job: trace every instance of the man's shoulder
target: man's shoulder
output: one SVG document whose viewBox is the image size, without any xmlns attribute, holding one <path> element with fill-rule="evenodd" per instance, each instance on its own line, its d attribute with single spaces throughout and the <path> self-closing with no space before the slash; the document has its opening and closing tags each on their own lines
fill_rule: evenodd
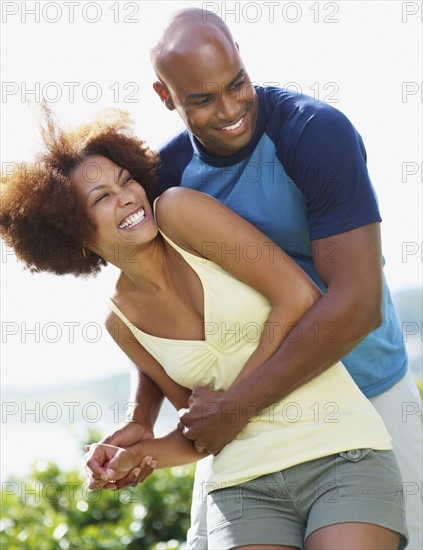
<svg viewBox="0 0 423 550">
<path fill-rule="evenodd" d="M 183 151 L 192 151 L 192 145 L 190 135 L 187 129 L 183 129 L 185 130 L 180 131 L 169 138 L 165 142 L 160 145 L 159 149 L 159 153 L 162 158 L 165 156 L 170 156 L 179 154 Z"/>
<path fill-rule="evenodd" d="M 158 181 L 157 185 L 156 196 L 160 194 L 166 189 L 173 186 L 179 186 L 181 183 L 182 174 L 191 161 L 194 153 L 189 132 L 187 130 L 183 130 L 169 139 L 159 148 L 160 162 L 156 170 Z"/>
<path fill-rule="evenodd" d="M 323 123 L 326 121 L 335 122 L 349 122 L 348 118 L 339 110 L 332 105 L 322 101 L 296 90 L 270 86 L 265 87 L 257 87 L 256 90 L 263 109 L 271 121 L 275 120 L 275 116 L 284 120 L 288 123 L 299 122 L 305 122 L 316 117 Z"/>
<path fill-rule="evenodd" d="M 269 86 L 257 89 L 259 99 L 266 121 L 266 132 L 275 144 L 282 144 L 285 150 L 291 145 L 306 141 L 318 144 L 323 135 L 329 140 L 349 139 L 356 140 L 358 135 L 352 123 L 345 114 L 333 106 L 322 101 L 294 90 Z"/>
</svg>

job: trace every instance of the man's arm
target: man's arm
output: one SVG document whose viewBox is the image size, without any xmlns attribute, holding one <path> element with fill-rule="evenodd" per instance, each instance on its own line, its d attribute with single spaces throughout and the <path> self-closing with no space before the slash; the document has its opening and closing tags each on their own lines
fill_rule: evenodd
<svg viewBox="0 0 423 550">
<path fill-rule="evenodd" d="M 370 332 L 381 324 L 382 268 L 379 224 L 375 223 L 341 234 L 313 242 L 313 249 L 322 256 L 316 260 L 316 270 L 327 288 L 327 292 L 309 309 L 292 332 L 292 337 L 286 339 L 271 359 L 272 363 L 285 364 L 286 376 L 290 372 L 294 378 L 282 378 L 289 385 L 282 390 L 281 399 L 319 372 L 334 364 L 348 353 Z M 295 381 L 302 369 L 304 363 L 304 378 L 296 386 Z M 244 371 L 234 384 L 233 389 L 246 377 Z M 324 250 L 331 250 L 330 261 L 325 260 Z"/>
<path fill-rule="evenodd" d="M 190 409 L 181 418 L 185 435 L 196 442 L 197 447 L 204 448 L 215 455 L 236 436 L 250 418 L 260 410 L 278 401 L 334 364 L 349 352 L 370 332 L 381 324 L 382 267 L 379 223 L 374 223 L 334 236 L 314 241 L 313 245 L 316 256 L 316 269 L 328 291 L 307 311 L 271 358 L 247 376 L 242 373 L 226 393 L 214 393 L 200 388 L 194 391 L 190 399 Z M 334 254 L 323 254 L 329 250 Z M 252 403 L 256 406 L 247 406 Z"/>
</svg>

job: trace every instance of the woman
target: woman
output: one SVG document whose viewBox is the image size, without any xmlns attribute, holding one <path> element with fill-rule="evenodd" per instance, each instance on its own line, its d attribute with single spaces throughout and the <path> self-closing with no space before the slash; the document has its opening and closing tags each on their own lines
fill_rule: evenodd
<svg viewBox="0 0 423 550">
<path fill-rule="evenodd" d="M 267 237 L 214 199 L 188 189 L 170 189 L 157 200 L 155 216 L 147 196 L 153 183 L 157 157 L 130 133 L 130 124 L 123 113 L 113 119 L 66 132 L 59 130 L 49 117 L 44 134 L 46 149 L 34 166 L 22 166 L 5 178 L 0 213 L 1 235 L 31 270 L 80 275 L 94 274 L 109 261 L 121 270 L 111 302 L 111 312 L 105 324 L 120 347 L 157 384 L 177 408 L 185 407 L 192 388 L 199 386 L 225 391 L 235 380 L 248 375 L 271 356 L 294 325 L 319 296 L 319 291 L 298 266 L 283 254 L 271 253 Z M 387 432 L 381 420 L 339 363 L 277 404 L 259 412 L 233 442 L 214 458 L 208 488 L 210 548 L 304 548 L 403 548 L 406 540 L 400 477 Z M 105 445 L 92 445 L 87 459 L 102 464 L 102 484 L 114 481 L 153 456 L 159 468 L 193 462 L 205 456 L 177 429 L 166 437 L 145 441 L 124 450 Z M 128 329 L 135 338 L 126 338 Z"/>
</svg>

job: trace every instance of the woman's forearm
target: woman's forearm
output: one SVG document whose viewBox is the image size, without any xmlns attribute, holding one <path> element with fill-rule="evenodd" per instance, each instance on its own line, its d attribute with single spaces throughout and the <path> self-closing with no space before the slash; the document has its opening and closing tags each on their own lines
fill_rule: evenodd
<svg viewBox="0 0 423 550">
<path fill-rule="evenodd" d="M 145 456 L 152 456 L 157 462 L 156 468 L 165 468 L 183 465 L 195 462 L 208 455 L 208 452 L 196 452 L 193 442 L 185 438 L 180 430 L 176 429 L 165 436 L 154 439 L 144 440 L 127 448 L 127 450 L 132 456 L 133 464 L 140 464 L 142 460 Z"/>
<path fill-rule="evenodd" d="M 138 370 L 138 382 L 134 393 L 133 408 L 131 412 L 131 420 L 137 422 L 153 431 L 164 397 L 163 393 L 157 385 L 146 375 L 142 371 Z"/>
</svg>

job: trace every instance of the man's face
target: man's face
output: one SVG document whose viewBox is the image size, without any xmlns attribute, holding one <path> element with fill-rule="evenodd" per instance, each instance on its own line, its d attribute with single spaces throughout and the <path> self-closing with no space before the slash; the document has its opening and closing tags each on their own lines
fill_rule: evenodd
<svg viewBox="0 0 423 550">
<path fill-rule="evenodd" d="M 256 126 L 258 107 L 256 94 L 236 48 L 216 40 L 210 41 L 189 53 L 170 55 L 166 62 L 163 81 L 169 93 L 169 99 L 165 103 L 171 110 L 176 109 L 187 127 L 197 138 L 209 153 L 218 156 L 231 156 L 248 144 L 252 137 Z"/>
</svg>

